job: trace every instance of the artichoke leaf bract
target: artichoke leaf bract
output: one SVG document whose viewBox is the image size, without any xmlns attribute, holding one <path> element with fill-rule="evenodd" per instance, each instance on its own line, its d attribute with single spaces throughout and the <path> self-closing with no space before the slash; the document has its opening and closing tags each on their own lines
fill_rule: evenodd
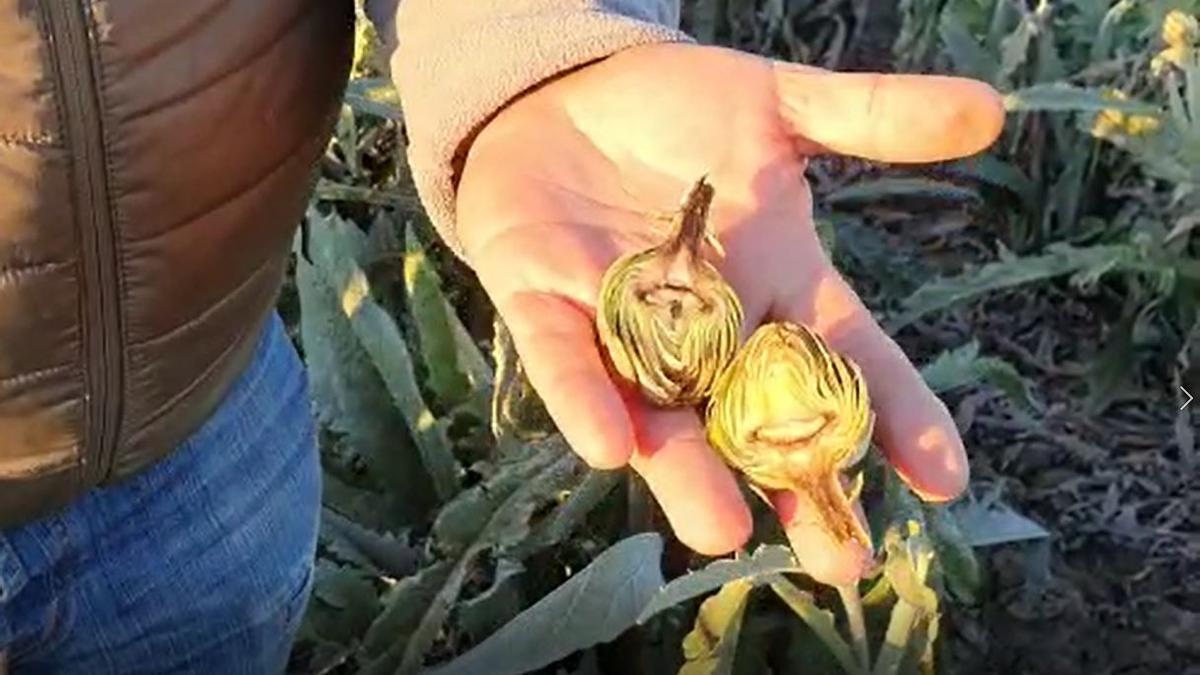
<svg viewBox="0 0 1200 675">
<path fill-rule="evenodd" d="M 847 489 L 842 482 L 843 472 L 857 464 L 866 453 L 875 423 L 866 384 L 859 367 L 853 361 L 833 351 L 820 336 L 800 324 L 777 321 L 759 326 L 714 385 L 706 412 L 706 429 L 709 443 L 756 488 L 794 492 L 811 503 L 825 530 L 838 542 L 855 540 L 872 551 L 871 537 L 851 506 L 861 486 L 861 476 Z"/>
<path fill-rule="evenodd" d="M 601 282 L 597 315 L 597 332 L 614 374 L 641 392 L 650 402 L 663 407 L 694 405 L 702 401 L 737 350 L 744 313 L 739 298 L 715 267 L 702 256 L 702 245 L 708 238 L 708 214 L 715 190 L 703 177 L 691 188 L 672 223 L 670 235 L 661 244 L 621 256 L 609 266 Z"/>
</svg>

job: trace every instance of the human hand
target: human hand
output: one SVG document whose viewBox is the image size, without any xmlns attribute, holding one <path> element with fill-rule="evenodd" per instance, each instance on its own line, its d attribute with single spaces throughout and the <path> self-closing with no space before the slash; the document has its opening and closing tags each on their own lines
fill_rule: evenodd
<svg viewBox="0 0 1200 675">
<path fill-rule="evenodd" d="M 731 472 L 706 441 L 701 418 L 691 409 L 658 409 L 615 384 L 606 369 L 595 338 L 594 317 L 601 275 L 618 255 L 658 243 L 666 231 L 647 214 L 675 210 L 688 187 L 704 174 L 717 191 L 710 217 L 725 254 L 716 264 L 744 303 L 747 335 L 764 320 L 781 319 L 806 324 L 863 367 L 877 416 L 874 439 L 912 489 L 931 502 L 952 499 L 964 490 L 969 476 L 966 455 L 952 418 L 896 344 L 887 336 L 823 253 L 813 223 L 811 193 L 803 175 L 806 156 L 835 153 L 893 162 L 929 162 L 973 154 L 991 144 L 1000 132 L 1004 115 L 999 96 L 983 82 L 943 77 L 832 73 L 714 47 L 666 44 L 632 48 L 552 81 L 513 102 L 482 129 L 466 156 L 457 197 L 458 232 L 466 257 L 506 323 L 532 383 L 567 441 L 594 468 L 630 466 L 644 477 L 680 540 L 698 552 L 718 556 L 742 546 L 752 531 L 751 515 Z M 771 499 L 807 572 L 822 582 L 840 584 L 859 578 L 868 564 L 867 552 L 856 544 L 837 544 L 819 528 L 811 506 L 788 494 Z"/>
</svg>

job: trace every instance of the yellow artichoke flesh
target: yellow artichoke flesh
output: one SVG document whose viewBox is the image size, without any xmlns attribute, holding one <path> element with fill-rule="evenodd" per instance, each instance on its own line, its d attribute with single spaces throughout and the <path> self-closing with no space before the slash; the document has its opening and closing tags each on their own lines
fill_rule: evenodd
<svg viewBox="0 0 1200 675">
<path fill-rule="evenodd" d="M 709 441 L 729 465 L 743 473 L 757 488 L 792 491 L 810 499 L 824 527 L 838 542 L 856 540 L 871 550 L 870 537 L 851 508 L 861 486 L 861 475 L 849 490 L 842 488 L 842 471 L 858 463 L 867 450 L 875 422 L 866 385 L 858 365 L 832 350 L 821 337 L 800 324 L 774 321 L 758 328 L 731 362 L 714 387 L 706 411 L 706 425 Z"/>
<path fill-rule="evenodd" d="M 693 405 L 702 401 L 737 350 L 744 309 L 734 291 L 711 263 L 704 259 L 700 250 L 708 229 L 708 211 L 715 191 L 703 178 L 688 193 L 665 242 L 651 248 L 623 255 L 610 265 L 602 279 L 597 314 L 597 327 L 600 341 L 616 374 L 659 407 Z"/>
</svg>

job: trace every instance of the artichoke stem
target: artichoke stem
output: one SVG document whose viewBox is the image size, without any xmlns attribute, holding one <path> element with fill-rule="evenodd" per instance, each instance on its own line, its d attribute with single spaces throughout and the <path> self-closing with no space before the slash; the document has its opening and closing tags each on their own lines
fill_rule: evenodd
<svg viewBox="0 0 1200 675">
<path fill-rule="evenodd" d="M 869 536 L 853 511 L 851 503 L 842 486 L 837 471 L 831 471 L 826 474 L 807 478 L 797 484 L 796 488 L 798 499 L 802 500 L 806 497 L 812 503 L 821 525 L 840 545 L 850 541 L 857 541 L 868 550 L 873 549 Z"/>
<path fill-rule="evenodd" d="M 707 231 L 709 210 L 714 194 L 714 188 L 702 177 L 689 191 L 680 210 L 672 232 L 664 248 L 664 252 L 669 258 L 681 251 L 685 251 L 690 265 L 694 265 L 696 260 L 700 257 L 700 248 Z"/>
</svg>

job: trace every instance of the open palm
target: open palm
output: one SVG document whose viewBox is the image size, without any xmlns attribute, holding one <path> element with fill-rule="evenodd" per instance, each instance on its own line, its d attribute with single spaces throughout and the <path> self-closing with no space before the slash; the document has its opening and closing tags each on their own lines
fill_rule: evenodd
<svg viewBox="0 0 1200 675">
<path fill-rule="evenodd" d="M 710 217 L 725 254 L 716 264 L 744 301 L 747 334 L 764 320 L 783 319 L 806 323 L 863 367 L 877 415 L 875 440 L 917 493 L 930 500 L 952 499 L 965 488 L 968 471 L 964 450 L 951 417 L 895 343 L 883 332 L 822 251 L 812 220 L 812 195 L 803 177 L 807 155 L 837 153 L 895 162 L 926 162 L 973 154 L 990 144 L 999 132 L 1004 116 L 996 93 L 982 83 L 954 78 L 831 73 L 712 47 L 672 44 L 632 48 L 559 78 L 518 99 L 485 126 L 471 144 L 457 192 L 458 232 L 465 254 L 507 324 L 531 380 L 568 442 L 592 467 L 631 466 L 644 477 L 682 542 L 700 552 L 719 556 L 741 546 L 751 533 L 751 516 L 732 475 L 706 441 L 701 421 L 693 410 L 660 410 L 617 387 L 603 365 L 594 330 L 595 303 L 603 270 L 620 254 L 659 242 L 665 231 L 653 214 L 674 210 L 688 187 L 705 174 L 717 192 Z M 841 584 L 862 574 L 867 553 L 851 545 L 837 545 L 818 528 L 811 507 L 784 494 L 774 504 L 804 565 L 816 579 Z"/>
</svg>

